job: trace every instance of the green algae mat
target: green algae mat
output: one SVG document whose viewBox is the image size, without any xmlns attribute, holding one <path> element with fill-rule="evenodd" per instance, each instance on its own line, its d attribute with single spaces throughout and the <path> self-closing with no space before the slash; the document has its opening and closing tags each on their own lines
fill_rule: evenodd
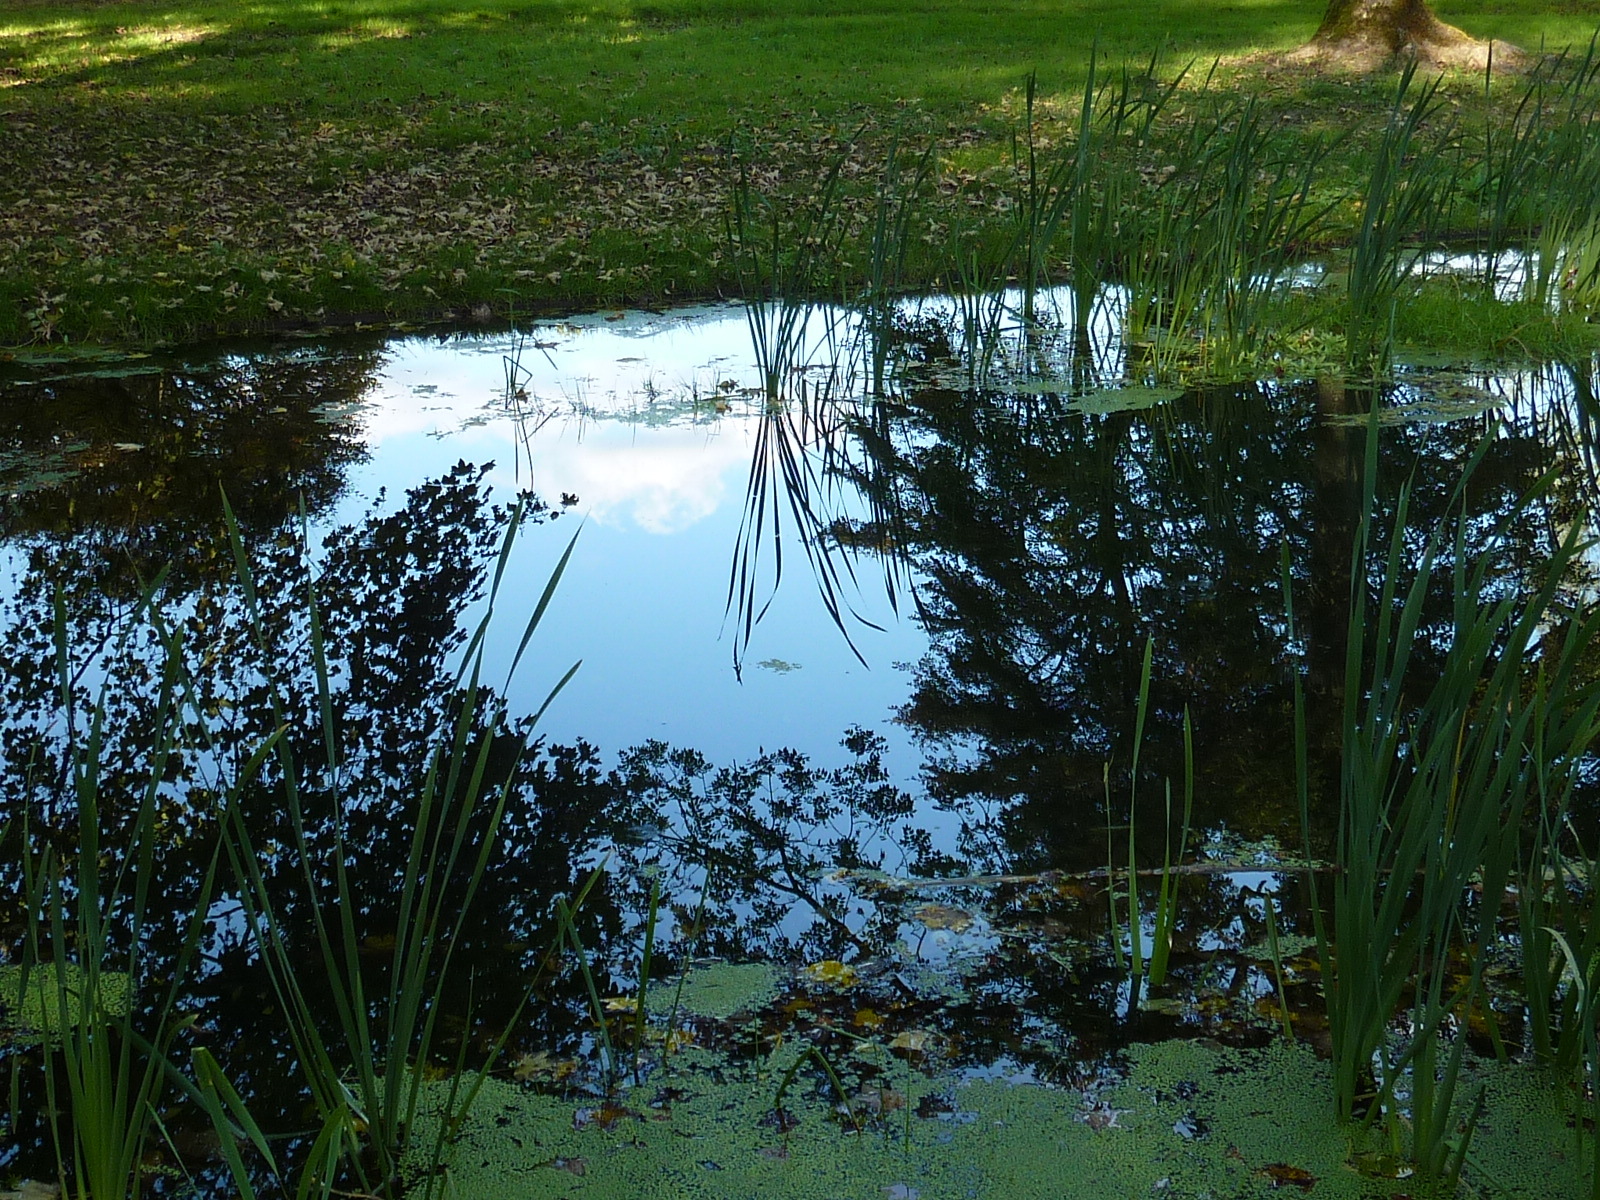
<svg viewBox="0 0 1600 1200">
<path fill-rule="evenodd" d="M 442 1135 L 440 1111 L 461 1101 L 461 1079 L 430 1082 L 408 1169 L 412 1188 L 467 1200 L 547 1200 L 649 1196 L 796 1200 L 1099 1199 L 1113 1197 L 1246 1197 L 1304 1193 L 1351 1200 L 1458 1194 L 1421 1188 L 1386 1133 L 1336 1125 L 1329 1066 L 1304 1039 L 1240 1048 L 1205 1038 L 1139 1044 L 1096 1062 L 1060 1062 L 1067 1084 L 1045 1084 L 1033 1069 L 1002 1061 L 958 1068 L 949 1052 L 954 1034 L 911 1031 L 850 1039 L 852 1050 L 826 1057 L 803 1032 L 772 1034 L 760 1015 L 795 1005 L 766 964 L 716 964 L 688 973 L 682 986 L 653 988 L 646 1003 L 672 1026 L 638 1076 L 603 1095 L 555 1094 L 532 1083 L 566 1077 L 543 1056 L 518 1066 L 510 1079 L 488 1078 L 458 1131 L 442 1177 L 426 1180 L 423 1166 Z M 1471 1065 L 1457 1116 L 1471 1134 L 1465 1179 L 1471 1194 L 1502 1197 L 1577 1197 L 1588 1192 L 1569 1084 L 1534 1069 L 1479 1061 Z M 851 967 L 821 962 L 803 974 L 844 996 L 854 988 Z"/>
<path fill-rule="evenodd" d="M 1121 1080 L 1080 1090 L 999 1079 L 926 1073 L 869 1045 L 861 1057 L 879 1070 L 874 1082 L 841 1097 L 825 1074 L 798 1075 L 774 1102 L 798 1054 L 780 1047 L 762 1067 L 736 1067 L 718 1056 L 690 1047 L 642 1084 L 605 1101 L 560 1099 L 497 1080 L 488 1081 L 461 1136 L 444 1182 L 445 1194 L 467 1200 L 554 1200 L 561 1197 L 793 1198 L 797 1200 L 941 1200 L 963 1198 L 1243 1197 L 1294 1194 L 1349 1198 L 1423 1195 L 1376 1136 L 1367 1142 L 1338 1129 L 1331 1120 L 1331 1084 L 1325 1065 L 1308 1047 L 1280 1042 L 1247 1051 L 1203 1042 L 1172 1042 L 1134 1047 Z M 1586 1192 L 1561 1090 L 1533 1071 L 1485 1066 L 1473 1085 L 1489 1094 L 1484 1117 L 1475 1131 L 1468 1175 L 1479 1195 L 1574 1198 Z M 437 1120 L 419 1130 L 418 1144 L 432 1144 Z"/>
<path fill-rule="evenodd" d="M 82 1022 L 84 981 L 81 969 L 74 964 L 63 964 L 58 978 L 46 968 L 36 968 L 26 974 L 21 966 L 0 966 L 0 1046 L 7 1040 L 20 1043 L 35 1041 L 41 1035 L 53 1037 L 63 1032 L 63 1015 L 66 1027 L 75 1027 Z M 97 984 L 105 1017 L 126 1016 L 131 1002 L 130 978 L 125 972 L 103 972 Z"/>
</svg>

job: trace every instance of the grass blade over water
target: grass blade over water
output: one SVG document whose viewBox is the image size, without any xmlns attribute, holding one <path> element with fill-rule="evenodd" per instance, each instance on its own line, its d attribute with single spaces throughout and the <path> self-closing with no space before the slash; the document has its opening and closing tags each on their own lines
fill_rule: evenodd
<svg viewBox="0 0 1600 1200">
<path fill-rule="evenodd" d="M 1354 548 L 1354 585 L 1347 644 L 1335 878 L 1328 899 L 1329 926 L 1314 901 L 1332 1043 L 1336 1106 L 1341 1118 L 1408 1124 L 1409 1153 L 1422 1173 L 1441 1180 L 1459 1173 L 1465 1143 L 1456 1137 L 1457 1096 L 1465 1042 L 1450 1029 L 1484 1002 L 1483 972 L 1498 932 L 1497 917 L 1518 863 L 1525 817 L 1542 788 L 1562 786 L 1600 729 L 1600 693 L 1590 686 L 1567 689 L 1581 649 L 1600 629 L 1600 616 L 1589 612 L 1573 618 L 1560 640 L 1547 636 L 1552 622 L 1563 623 L 1557 603 L 1562 581 L 1584 546 L 1575 527 L 1562 539 L 1533 585 L 1520 595 L 1497 586 L 1499 534 L 1475 558 L 1467 553 L 1468 514 L 1461 498 L 1487 442 L 1468 465 L 1454 495 L 1461 517 L 1436 529 L 1413 559 L 1405 540 L 1411 488 L 1403 488 L 1393 514 L 1394 530 L 1382 555 L 1376 556 L 1376 429 L 1369 423 L 1364 508 Z M 1425 638 L 1421 622 L 1425 594 L 1442 572 L 1455 596 L 1442 663 L 1432 684 L 1413 692 L 1413 657 Z M 1302 691 L 1296 688 L 1302 819 L 1310 826 Z M 1513 508 L 1513 517 L 1546 495 L 1548 476 Z M 1403 1007 L 1409 1012 L 1404 1037 L 1394 1042 L 1394 1015 Z"/>
<path fill-rule="evenodd" d="M 520 503 L 509 517 L 484 616 L 470 638 L 456 674 L 452 707 L 439 726 L 417 780 L 405 863 L 397 883 L 394 944 L 379 991 L 371 986 L 354 917 L 360 902 L 349 876 L 345 823 L 362 798 L 346 794 L 339 733 L 330 698 L 332 677 L 314 580 L 307 579 L 310 645 L 323 762 L 301 761 L 287 737 L 272 747 L 282 799 L 291 817 L 292 857 L 298 864 L 321 972 L 338 1035 L 330 1037 L 305 988 L 304 968 L 262 865 L 269 861 L 237 804 L 228 812 L 228 852 L 245 918 L 270 977 L 322 1124 L 300 1184 L 301 1195 L 326 1195 L 352 1181 L 369 1195 L 392 1195 L 405 1187 L 400 1172 L 422 1098 L 424 1075 L 434 1056 L 450 961 L 491 858 L 532 722 L 506 723 L 504 699 L 482 686 L 487 626 L 493 615 L 509 551 L 523 519 Z M 274 664 L 242 536 L 228 509 L 237 576 L 263 663 Z M 332 803 L 332 844 L 321 846 L 309 834 L 305 802 L 315 792 Z M 279 727 L 288 727 L 290 707 L 286 682 L 274 674 L 267 681 Z M 570 545 L 555 569 L 520 643 L 524 649 L 571 554 Z M 421 1193 L 433 1194 L 444 1182 L 435 1161 L 422 1171 Z M 451 1103 L 469 1105 L 477 1088 L 451 1089 Z M 333 877 L 331 893 L 318 882 L 319 868 Z M 463 1111 L 443 1113 L 446 1126 L 459 1124 Z"/>
</svg>

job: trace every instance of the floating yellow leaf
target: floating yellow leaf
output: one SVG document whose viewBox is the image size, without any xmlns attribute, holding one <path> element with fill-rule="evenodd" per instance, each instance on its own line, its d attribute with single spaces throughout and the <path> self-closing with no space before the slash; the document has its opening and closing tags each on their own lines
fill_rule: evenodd
<svg viewBox="0 0 1600 1200">
<path fill-rule="evenodd" d="M 638 997 L 626 996 L 619 996 L 605 999 L 604 1004 L 605 1012 L 633 1013 L 638 1011 Z"/>
<path fill-rule="evenodd" d="M 574 1059 L 556 1059 L 547 1052 L 541 1051 L 537 1053 L 521 1055 L 512 1066 L 512 1076 L 516 1081 L 525 1083 L 540 1080 L 559 1082 L 575 1073 L 579 1064 Z"/>
<path fill-rule="evenodd" d="M 891 1050 L 902 1050 L 912 1053 L 926 1053 L 929 1049 L 933 1042 L 933 1035 L 924 1030 L 907 1030 L 899 1033 L 891 1041 L 889 1045 Z"/>
<path fill-rule="evenodd" d="M 949 930 L 958 934 L 966 931 L 975 922 L 972 914 L 958 908 L 935 903 L 926 903 L 910 911 L 911 916 L 931 930 Z"/>
<path fill-rule="evenodd" d="M 866 1028 L 877 1028 L 884 1024 L 885 1018 L 880 1014 L 869 1008 L 858 1010 L 853 1019 L 855 1026 Z"/>
<path fill-rule="evenodd" d="M 805 970 L 807 976 L 814 981 L 841 988 L 847 988 L 855 985 L 858 980 L 858 975 L 854 968 L 837 960 L 825 960 L 809 965 Z"/>
</svg>

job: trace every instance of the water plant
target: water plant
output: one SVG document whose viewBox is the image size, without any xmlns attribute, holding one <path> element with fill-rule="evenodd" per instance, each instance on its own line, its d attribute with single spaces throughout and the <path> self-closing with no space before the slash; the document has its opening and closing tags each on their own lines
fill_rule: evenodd
<svg viewBox="0 0 1600 1200">
<path fill-rule="evenodd" d="M 1422 130 L 1441 105 L 1439 77 L 1413 88 L 1417 69 L 1414 59 L 1404 67 L 1396 84 L 1388 116 L 1373 149 L 1359 216 L 1347 256 L 1346 340 L 1348 367 L 1352 372 L 1369 374 L 1386 368 L 1393 355 L 1395 314 L 1431 239 L 1447 220 L 1456 170 L 1453 158 L 1421 144 Z"/>
<path fill-rule="evenodd" d="M 951 234 L 950 267 L 946 282 L 956 309 L 961 360 L 965 364 L 968 388 L 978 387 L 999 353 L 1007 311 L 1005 291 L 1010 246 L 998 249 L 980 231 L 972 228 L 957 228 Z"/>
<path fill-rule="evenodd" d="M 1268 949 L 1273 971 L 1273 982 L 1276 990 L 1281 1027 L 1286 1041 L 1291 1042 L 1295 1041 L 1285 981 L 1284 959 L 1279 936 L 1276 909 L 1276 897 L 1272 891 L 1263 889 L 1261 894 L 1264 920 L 1268 936 Z"/>
<path fill-rule="evenodd" d="M 98 695 L 88 699 L 79 692 L 79 675 L 70 659 L 65 606 L 58 594 L 55 604 L 56 669 L 63 737 L 60 763 L 31 777 L 20 821 L 27 920 L 25 953 L 12 1002 L 20 1013 L 38 1010 L 38 1041 L 61 1191 L 80 1200 L 138 1197 L 144 1188 L 146 1151 L 155 1143 L 159 1105 L 172 1086 L 171 1050 L 185 1023 L 178 1002 L 199 960 L 209 905 L 215 893 L 221 846 L 215 844 L 174 949 L 164 955 L 153 951 L 147 921 L 153 889 L 158 886 L 157 851 L 170 798 L 167 767 L 184 743 L 181 655 L 170 641 L 161 646 L 156 702 L 152 716 L 149 772 L 138 785 L 135 811 L 121 815 L 130 830 L 130 847 L 111 870 L 103 869 L 102 840 L 107 804 L 102 788 L 102 749 L 110 679 L 101 680 Z M 76 811 L 76 851 L 59 852 L 36 825 L 30 808 L 46 796 L 45 808 L 67 804 Z M 151 612 L 162 584 L 159 576 L 136 605 L 136 612 Z M 139 623 L 130 620 L 119 636 L 131 637 Z"/>
<path fill-rule="evenodd" d="M 861 1120 L 836 1070 L 825 1054 L 817 1046 L 807 1046 L 786 1068 L 773 1097 L 772 1106 L 774 1113 L 778 1114 L 780 1125 L 782 1121 L 784 1099 L 802 1067 L 810 1061 L 820 1069 L 852 1124 L 859 1130 L 861 1126 Z M 774 1048 L 775 1055 L 779 1047 Z"/>
<path fill-rule="evenodd" d="M 847 223 L 839 196 L 842 174 L 850 153 L 848 143 L 834 157 L 819 185 L 800 203 L 786 204 L 752 186 L 749 154 L 729 150 L 735 178 L 724 219 L 726 250 L 734 267 L 752 341 L 752 350 L 768 401 L 776 402 L 785 396 L 797 373 L 810 359 L 816 339 L 827 340 L 836 333 L 839 316 L 820 303 L 837 274 Z M 894 258 L 886 239 L 879 266 L 886 279 Z M 811 328 L 815 321 L 824 326 L 820 334 Z"/>
<path fill-rule="evenodd" d="M 1235 373 L 1257 360 L 1272 306 L 1305 246 L 1316 240 L 1334 203 L 1314 201 L 1316 179 L 1332 146 L 1327 140 L 1291 148 L 1272 129 L 1258 100 L 1251 96 L 1216 124 L 1215 134 L 1204 139 L 1215 151 L 1202 173 L 1215 181 L 1209 188 L 1215 202 L 1204 225 L 1208 253 L 1215 260 L 1210 269 L 1203 322 L 1206 366 L 1210 372 Z"/>
<path fill-rule="evenodd" d="M 1191 825 L 1194 787 L 1193 729 L 1188 710 L 1184 715 L 1184 787 L 1182 820 L 1174 857 L 1171 780 L 1166 781 L 1162 868 L 1157 874 L 1157 891 L 1148 957 L 1145 952 L 1136 839 L 1138 772 L 1149 700 L 1155 642 L 1148 638 L 1141 668 L 1131 755 L 1127 831 L 1127 924 L 1128 956 L 1124 959 L 1122 948 L 1123 930 L 1117 913 L 1115 885 L 1117 871 L 1111 843 L 1110 763 L 1104 767 L 1108 848 L 1107 892 L 1113 953 L 1119 965 L 1130 971 L 1133 1003 L 1137 1003 L 1142 981 L 1147 977 L 1151 987 L 1161 986 L 1165 982 L 1179 907 L 1179 880 L 1174 868 L 1184 857 Z"/>
<path fill-rule="evenodd" d="M 1136 173 L 1126 160 L 1126 145 L 1141 146 L 1187 73 L 1187 66 L 1164 84 L 1156 81 L 1160 55 L 1153 55 L 1142 74 L 1123 68 L 1115 84 L 1097 85 L 1096 56 L 1092 52 L 1082 98 L 1076 139 L 1054 168 L 1057 200 L 1049 213 L 1049 242 L 1053 242 L 1065 208 L 1065 256 L 1073 299 L 1073 317 L 1080 349 L 1086 345 L 1097 295 L 1116 269 L 1130 236 L 1122 223 L 1134 215 L 1126 202 L 1132 194 Z"/>
<path fill-rule="evenodd" d="M 1528 1007 L 1530 1045 L 1536 1057 L 1567 1073 L 1581 1069 L 1588 1054 L 1594 1014 L 1590 978 L 1600 960 L 1600 916 L 1593 883 L 1597 857 L 1595 848 L 1586 845 L 1573 818 L 1574 771 L 1570 763 L 1546 760 L 1548 744 L 1560 745 L 1559 734 L 1552 738 L 1543 725 L 1585 715 L 1581 705 L 1573 715 L 1563 708 L 1541 709 L 1529 768 L 1536 791 L 1533 833 L 1519 868 L 1518 910 L 1523 977 Z M 1558 695 L 1583 686 L 1569 674 L 1538 679 L 1539 690 Z"/>
<path fill-rule="evenodd" d="M 266 873 L 276 856 L 266 854 L 238 803 L 227 809 L 225 850 L 245 922 L 266 970 L 321 1124 L 304 1164 L 299 1194 L 328 1196 L 347 1175 L 368 1195 L 388 1195 L 400 1188 L 400 1166 L 416 1121 L 424 1077 L 433 1060 L 452 954 L 496 847 L 496 836 L 516 778 L 515 770 L 491 769 L 492 754 L 514 766 L 527 746 L 533 725 L 577 667 L 559 681 L 531 720 L 506 726 L 503 736 L 489 736 L 478 723 L 485 712 L 503 716 L 505 701 L 482 683 L 488 632 L 525 506 L 520 502 L 509 515 L 483 617 L 473 632 L 456 670 L 454 705 L 419 771 L 406 860 L 396 884 L 394 944 L 381 987 L 369 984 L 354 916 L 359 902 L 349 879 L 345 829 L 358 797 L 346 796 L 338 783 L 344 773 L 339 730 L 334 720 L 321 603 L 309 577 L 304 598 L 310 626 L 310 666 L 316 691 L 322 760 L 304 763 L 286 737 L 268 738 L 254 757 L 274 761 L 311 927 L 314 951 L 333 1012 L 333 1037 L 309 995 L 303 965 Z M 266 671 L 270 703 L 280 729 L 289 722 L 288 683 L 273 654 L 242 535 L 229 507 L 228 528 L 242 601 Z M 436 1165 L 482 1084 L 457 1063 L 456 1077 L 467 1081 L 451 1089 L 434 1153 Z M 507 672 L 511 678 L 542 618 L 573 550 L 576 534 L 557 563 L 528 619 Z M 332 845 L 316 844 L 308 832 L 306 797 L 332 783 Z M 436 1171 L 428 1174 L 424 1192 L 431 1195 L 443 1182 Z M 333 881 L 331 893 L 318 885 L 319 862 Z"/>
<path fill-rule="evenodd" d="M 1600 691 L 1577 684 L 1580 652 L 1600 629 L 1600 613 L 1558 617 L 1560 580 L 1584 547 L 1575 527 L 1565 536 L 1522 596 L 1497 586 L 1497 546 L 1510 518 L 1503 518 L 1481 554 L 1467 553 L 1467 512 L 1435 529 L 1412 561 L 1406 541 L 1411 488 L 1400 491 L 1387 550 L 1375 556 L 1376 425 L 1368 424 L 1366 492 L 1353 553 L 1353 592 L 1347 638 L 1335 873 L 1325 921 L 1314 879 L 1313 904 L 1332 1044 L 1335 1104 L 1341 1118 L 1406 1125 L 1407 1150 L 1420 1172 L 1452 1181 L 1464 1165 L 1468 1136 L 1457 1136 L 1458 1097 L 1465 1043 L 1450 1027 L 1486 1006 L 1484 970 L 1499 935 L 1498 915 L 1520 857 L 1519 831 L 1540 788 L 1561 787 L 1600 729 Z M 1422 603 L 1438 572 L 1447 577 L 1454 601 L 1436 678 L 1420 693 L 1408 686 L 1417 649 L 1423 642 Z M 1302 820 L 1311 827 L 1303 690 L 1296 679 L 1297 755 Z M 1453 499 L 1458 507 L 1487 442 L 1463 471 Z M 1396 1042 L 1392 1020 L 1403 1007 L 1409 1016 L 1404 1035 Z M 1513 511 L 1535 502 L 1551 482 L 1547 476 Z"/>
<path fill-rule="evenodd" d="M 1537 66 L 1528 78 L 1509 122 L 1502 129 L 1487 121 L 1477 173 L 1484 278 L 1497 293 L 1513 294 L 1542 309 L 1560 305 L 1592 307 L 1596 290 L 1597 185 L 1600 181 L 1600 160 L 1592 133 L 1600 114 L 1600 57 L 1594 39 L 1585 52 L 1576 58 L 1564 52 Z M 1506 259 L 1515 254 L 1516 264 L 1508 273 Z"/>
<path fill-rule="evenodd" d="M 1017 194 L 1013 203 L 1013 255 L 1022 297 L 1022 320 L 1032 322 L 1035 316 L 1035 295 L 1049 280 L 1049 253 L 1063 215 L 1074 205 L 1081 180 L 1074 170 L 1077 160 L 1059 155 L 1041 171 L 1036 119 L 1037 73 L 1031 71 L 1025 79 L 1022 139 L 1012 132 L 1011 152 L 1013 173 L 1017 178 Z M 1079 128 L 1079 146 L 1086 146 L 1093 130 L 1096 53 L 1091 55 Z"/>
<path fill-rule="evenodd" d="M 900 129 L 897 125 L 884 161 L 874 201 L 867 259 L 867 277 L 858 301 L 869 358 L 869 385 L 874 396 L 883 396 L 886 391 L 886 369 L 895 330 L 896 306 L 905 287 L 905 266 L 917 225 L 922 194 L 932 172 L 934 147 L 929 144 L 907 164 Z"/>
<path fill-rule="evenodd" d="M 1158 882 L 1149 973 L 1152 986 L 1164 984 L 1174 936 L 1179 906 L 1178 879 L 1173 867 L 1183 862 L 1191 826 L 1194 794 L 1194 759 L 1192 722 L 1187 708 L 1184 715 L 1184 783 L 1183 808 L 1175 855 L 1172 842 L 1173 820 L 1172 787 L 1170 779 L 1165 784 L 1165 812 L 1166 822 L 1163 839 L 1163 860 Z"/>
<path fill-rule="evenodd" d="M 857 406 L 823 386 L 813 391 L 803 379 L 787 404 L 769 404 L 759 418 L 741 517 L 730 566 L 725 614 L 735 620 L 732 653 L 735 670 L 740 671 L 755 629 L 771 606 L 783 577 L 786 539 L 797 545 L 811 573 L 825 610 L 858 659 L 865 663 L 851 635 L 853 624 L 882 629 L 860 611 L 852 599 L 859 587 L 855 564 L 859 548 L 838 538 L 845 453 Z M 895 601 L 897 576 L 891 568 L 884 573 L 890 603 Z"/>
</svg>

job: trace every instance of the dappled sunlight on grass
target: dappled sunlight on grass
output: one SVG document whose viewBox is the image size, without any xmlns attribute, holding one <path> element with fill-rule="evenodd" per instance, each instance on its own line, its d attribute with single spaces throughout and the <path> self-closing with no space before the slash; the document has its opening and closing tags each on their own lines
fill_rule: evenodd
<svg viewBox="0 0 1600 1200">
<path fill-rule="evenodd" d="M 1007 10 L 1004 20 L 961 0 L 772 3 L 768 0 L 546 0 L 530 3 L 499 0 L 462 9 L 439 0 L 360 0 L 350 3 L 190 3 L 174 8 L 141 1 L 86 9 L 65 20 L 55 5 L 9 3 L 0 12 L 0 63 L 9 85 L 90 85 L 108 99 L 184 94 L 203 81 L 203 93 L 231 110 L 275 103 L 304 89 L 321 106 L 433 96 L 464 78 L 480 91 L 475 99 L 550 97 L 559 107 L 561 90 L 645 69 L 656 105 L 671 104 L 681 122 L 724 121 L 730 96 L 715 82 L 753 78 L 813 105 L 836 107 L 915 99 L 945 110 L 992 102 L 1030 68 L 1040 67 L 1042 92 L 1073 92 L 1081 82 L 1090 46 L 1097 42 L 1108 61 L 1142 60 L 1159 45 L 1170 65 L 1291 47 L 1311 35 L 1321 14 L 1321 0 L 1163 0 L 1155 5 L 1115 0 L 1070 9 L 1034 1 Z M 1447 13 L 1469 28 L 1524 42 L 1582 40 L 1585 15 L 1541 12 L 1531 1 L 1514 13 Z M 414 45 L 399 56 L 392 43 L 409 38 Z M 759 106 L 773 98 L 750 95 L 743 100 Z M 336 61 L 338 78 L 322 79 Z"/>
<path fill-rule="evenodd" d="M 496 245 L 471 244 L 445 219 L 432 232 L 453 247 L 426 266 L 430 304 L 441 280 L 513 243 L 537 258 L 517 268 L 566 288 L 582 268 L 603 282 L 631 270 L 683 289 L 712 289 L 728 148 L 736 142 L 772 165 L 784 187 L 807 178 L 861 129 L 860 160 L 872 159 L 892 130 L 937 149 L 937 169 L 953 194 L 1004 187 L 1025 77 L 1037 71 L 1036 144 L 1048 148 L 1071 134 L 1094 47 L 1102 69 L 1144 71 L 1158 50 L 1158 76 L 1190 70 L 1174 103 L 1195 109 L 1230 90 L 1254 93 L 1301 142 L 1346 137 L 1328 182 L 1347 191 L 1359 169 L 1351 166 L 1387 103 L 1388 82 L 1314 76 L 1264 60 L 1312 34 L 1325 0 L 1103 0 L 1070 9 L 1044 0 L 1022 0 L 1003 15 L 968 0 L 488 0 L 461 9 L 442 0 L 354 0 L 347 2 L 180 0 L 86 5 L 65 18 L 57 4 L 0 0 L 0 115 L 18 131 L 0 149 L 0 240 L 33 228 L 0 297 L 25 312 L 63 291 L 61 239 L 97 238 L 71 269 L 110 279 L 97 256 L 208 243 L 163 236 L 165 228 L 220 223 L 219 241 L 280 270 L 278 243 L 286 216 L 306 231 L 340 230 L 334 257 L 392 218 L 416 227 L 416 212 L 363 211 L 357 197 L 406 193 L 392 181 L 419 171 L 445 181 L 441 212 L 470 194 L 522 215 L 488 217 Z M 616 180 L 638 176 L 653 196 L 666 180 L 693 231 L 667 226 L 659 203 L 646 223 L 608 208 Z M 1530 0 L 1503 0 L 1494 34 L 1531 44 L 1582 17 L 1553 17 Z M 1463 119 L 1482 127 L 1482 81 L 1457 80 Z M 162 271 L 220 289 L 213 266 L 162 261 Z M 422 262 L 408 252 L 376 271 L 386 293 Z M 175 177 L 192 182 L 209 200 L 171 195 Z M 335 309 L 356 285 L 329 277 Z M 130 149 L 148 178 L 126 187 Z M 124 215 L 115 229 L 96 226 L 108 205 Z M 984 220 L 1006 220 L 1004 208 L 974 205 Z M 122 292 L 93 308 L 109 322 Z M 55 225 L 26 216 L 61 205 Z M 291 259 L 321 261 L 307 246 Z M 543 236 L 559 226 L 568 242 Z"/>
</svg>

